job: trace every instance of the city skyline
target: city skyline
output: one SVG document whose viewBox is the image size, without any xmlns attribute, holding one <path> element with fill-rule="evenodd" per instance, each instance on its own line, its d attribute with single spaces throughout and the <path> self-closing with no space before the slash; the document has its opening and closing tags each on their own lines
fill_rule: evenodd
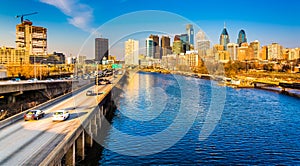
<svg viewBox="0 0 300 166">
<path fill-rule="evenodd" d="M 248 42 L 259 40 L 262 46 L 270 44 L 274 42 L 288 48 L 300 47 L 299 38 L 300 22 L 296 20 L 299 15 L 296 11 L 296 7 L 300 2 L 286 3 L 282 2 L 274 3 L 267 1 L 249 4 L 245 2 L 234 3 L 221 3 L 221 1 L 207 2 L 199 2 L 195 1 L 181 2 L 164 1 L 164 2 L 157 1 L 157 5 L 153 7 L 143 4 L 136 5 L 137 0 L 115 1 L 106 2 L 104 1 L 94 1 L 94 2 L 70 0 L 64 1 L 55 1 L 45 0 L 20 2 L 15 0 L 10 1 L 5 0 L 0 8 L 1 11 L 0 18 L 1 27 L 0 32 L 0 46 L 15 47 L 15 27 L 21 20 L 15 18 L 16 15 L 24 14 L 34 12 L 38 12 L 38 14 L 23 18 L 32 21 L 34 26 L 41 26 L 48 29 L 48 53 L 55 51 L 75 56 L 80 53 L 80 55 L 85 55 L 89 58 L 94 58 L 94 52 L 93 46 L 89 46 L 85 49 L 81 48 L 89 37 L 91 32 L 100 27 L 103 31 L 99 31 L 92 37 L 115 38 L 109 41 L 119 41 L 123 36 L 116 36 L 120 33 L 111 34 L 121 30 L 125 33 L 134 26 L 140 27 L 135 30 L 150 29 L 155 26 L 165 25 L 161 32 L 167 32 L 171 34 L 180 34 L 185 32 L 185 27 L 187 23 L 195 24 L 205 32 L 213 44 L 219 43 L 219 35 L 221 32 L 224 20 L 226 23 L 226 27 L 233 42 L 235 42 L 238 36 L 238 32 L 242 29 L 246 31 Z M 107 22 L 125 14 L 143 10 L 151 10 L 164 11 L 187 19 L 193 22 L 179 22 L 182 20 L 169 18 L 156 18 L 157 24 L 155 25 L 150 22 L 144 22 L 137 17 L 126 22 L 118 22 L 109 28 L 102 28 Z M 244 10 L 248 11 L 248 15 L 245 11 L 241 16 L 237 9 L 239 5 L 245 6 Z M 205 6 L 200 10 L 196 10 L 199 5 Z M 118 29 L 122 24 L 126 24 L 123 29 Z M 116 51 L 112 49 L 112 54 L 124 51 Z M 109 47 L 113 47 L 115 42 L 111 42 Z M 191 10 L 183 10 L 185 6 Z M 124 47 L 124 42 L 119 44 Z M 285 7 L 289 7 L 288 13 Z M 256 11 L 250 10 L 255 7 Z M 141 22 L 146 25 L 140 26 Z M 124 6 L 130 6 L 125 9 Z M 195 29 L 195 33 L 199 32 Z M 225 12 L 227 14 L 220 14 Z"/>
</svg>

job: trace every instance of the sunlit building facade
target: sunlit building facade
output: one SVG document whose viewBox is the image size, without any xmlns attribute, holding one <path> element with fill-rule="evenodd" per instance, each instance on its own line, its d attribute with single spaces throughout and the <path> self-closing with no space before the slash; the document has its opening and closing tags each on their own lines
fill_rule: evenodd
<svg viewBox="0 0 300 166">
<path fill-rule="evenodd" d="M 227 50 L 229 54 L 230 58 L 232 61 L 236 61 L 237 60 L 237 56 L 238 50 L 239 45 L 235 43 L 228 43 L 227 46 Z"/>
<path fill-rule="evenodd" d="M 125 42 L 125 64 L 128 65 L 138 65 L 139 63 L 139 41 L 131 39 L 130 39 Z"/>
<path fill-rule="evenodd" d="M 26 49 L 24 50 L 28 51 L 29 55 L 46 55 L 47 53 L 47 29 L 43 27 L 33 26 L 32 27 L 32 22 L 28 21 L 23 21 L 23 23 L 16 25 L 16 48 L 19 49 Z"/>
<path fill-rule="evenodd" d="M 9 65 L 16 65 L 29 64 L 29 56 L 28 51 L 24 50 L 26 49 L 20 48 L 2 47 L 0 47 L 0 64 Z"/>
<path fill-rule="evenodd" d="M 268 60 L 283 59 L 282 52 L 283 51 L 283 47 L 277 43 L 273 43 L 270 45 L 268 45 Z"/>
</svg>

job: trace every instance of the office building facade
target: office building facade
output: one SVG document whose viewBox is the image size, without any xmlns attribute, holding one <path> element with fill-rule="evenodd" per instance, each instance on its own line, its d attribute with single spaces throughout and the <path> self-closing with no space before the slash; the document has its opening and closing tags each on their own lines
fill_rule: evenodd
<svg viewBox="0 0 300 166">
<path fill-rule="evenodd" d="M 139 65 L 139 41 L 131 39 L 130 39 L 125 42 L 125 64 L 128 65 Z"/>
<path fill-rule="evenodd" d="M 98 62 L 102 61 L 105 56 L 107 60 L 108 58 L 109 50 L 108 45 L 109 47 L 108 40 L 109 39 L 103 38 L 95 38 L 95 60 Z"/>
</svg>

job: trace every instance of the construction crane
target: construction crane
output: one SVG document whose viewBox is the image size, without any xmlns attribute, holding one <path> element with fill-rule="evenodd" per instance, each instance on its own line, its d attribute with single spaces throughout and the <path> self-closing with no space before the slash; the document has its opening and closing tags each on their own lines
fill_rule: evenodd
<svg viewBox="0 0 300 166">
<path fill-rule="evenodd" d="M 32 13 L 25 14 L 19 15 L 17 15 L 16 18 L 22 17 L 21 18 L 21 23 L 23 23 L 24 19 L 23 21 L 24 16 L 33 15 L 38 13 L 39 12 L 34 12 Z"/>
</svg>

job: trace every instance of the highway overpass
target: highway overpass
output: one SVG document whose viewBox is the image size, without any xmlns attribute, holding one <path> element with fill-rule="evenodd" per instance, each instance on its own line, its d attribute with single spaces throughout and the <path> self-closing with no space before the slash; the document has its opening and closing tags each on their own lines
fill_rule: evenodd
<svg viewBox="0 0 300 166">
<path fill-rule="evenodd" d="M 0 165 L 62 165 L 75 165 L 76 158 L 85 159 L 85 147 L 93 145 L 93 137 L 99 136 L 99 130 L 101 130 L 101 125 L 104 118 L 113 107 L 112 96 L 116 95 L 113 90 L 119 87 L 120 79 L 124 79 L 124 75 L 121 75 L 114 79 L 113 84 L 94 86 L 80 90 L 72 95 L 66 97 L 62 97 L 52 105 L 50 101 L 43 109 L 46 113 L 46 116 L 37 121 L 25 121 L 19 118 L 23 115 L 17 115 L 11 118 L 16 120 L 14 121 L 9 119 L 0 123 Z M 66 121 L 60 122 L 52 122 L 52 112 L 59 109 L 66 109 L 70 111 L 71 115 Z M 103 93 L 97 96 L 86 96 L 86 90 L 96 90 Z M 9 123 L 8 125 L 4 123 Z"/>
</svg>

